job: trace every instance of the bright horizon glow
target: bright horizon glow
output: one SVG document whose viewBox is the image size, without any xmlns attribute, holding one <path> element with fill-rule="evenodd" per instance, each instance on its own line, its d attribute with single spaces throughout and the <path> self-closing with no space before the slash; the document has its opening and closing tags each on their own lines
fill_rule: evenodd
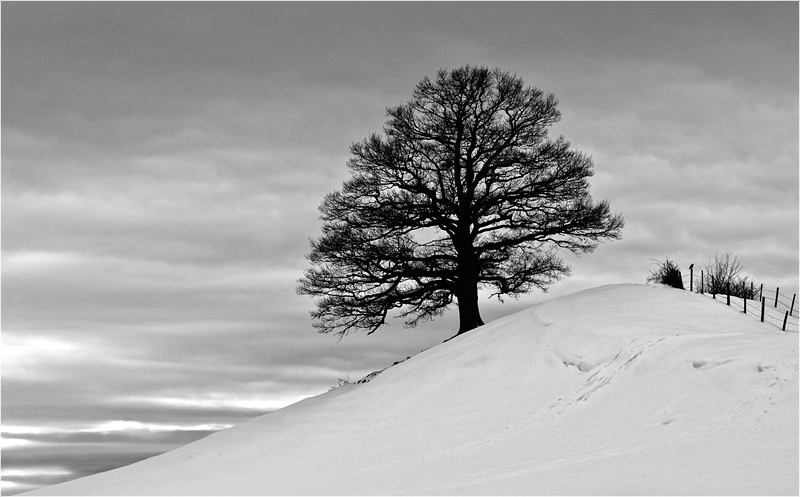
<svg viewBox="0 0 800 497">
<path fill-rule="evenodd" d="M 56 433 L 60 431 L 54 429 L 50 429 L 41 427 L 36 427 L 13 425 L 4 425 L 0 427 L 0 433 L 19 434 L 33 434 L 52 433 Z"/>
<path fill-rule="evenodd" d="M 219 408 L 235 408 L 259 410 L 277 410 L 300 401 L 309 397 L 309 395 L 296 395 L 292 396 L 287 396 L 277 400 L 275 399 L 266 400 L 233 398 L 229 399 L 197 399 L 162 397 L 128 397 L 123 400 L 126 402 L 140 402 L 166 406 L 179 407 L 204 408 L 208 409 Z"/>
<path fill-rule="evenodd" d="M 215 423 L 211 424 L 187 425 L 171 425 L 151 423 L 143 423 L 136 421 L 128 421 L 116 420 L 103 423 L 93 428 L 82 430 L 79 432 L 90 433 L 100 433 L 135 430 L 164 431 L 200 431 L 211 430 L 216 431 L 228 428 L 234 425 L 230 424 Z"/>
<path fill-rule="evenodd" d="M 5 477 L 43 475 L 60 475 L 71 474 L 71 472 L 61 468 L 43 467 L 45 468 L 11 469 L 3 469 L 0 474 Z"/>
<path fill-rule="evenodd" d="M 12 447 L 28 445 L 32 443 L 32 441 L 24 439 L 12 438 L 4 438 L 0 437 L 0 448 L 4 449 Z"/>
<path fill-rule="evenodd" d="M 146 430 L 151 431 L 216 431 L 229 428 L 234 424 L 224 423 L 211 423 L 188 425 L 149 423 L 144 423 L 136 421 L 113 420 L 98 424 L 90 428 L 76 429 L 45 427 L 13 426 L 3 426 L 0 432 L 18 435 L 61 434 L 78 433 L 105 433 L 121 431 Z M 10 440 L 18 440 L 10 445 L 24 445 L 32 442 L 27 440 L 11 438 L 13 439 L 3 439 L 5 443 Z"/>
<path fill-rule="evenodd" d="M 53 267 L 77 263 L 87 260 L 84 256 L 71 252 L 40 251 L 11 250 L 2 254 L 2 263 L 4 272 L 16 272 L 52 270 Z"/>
</svg>

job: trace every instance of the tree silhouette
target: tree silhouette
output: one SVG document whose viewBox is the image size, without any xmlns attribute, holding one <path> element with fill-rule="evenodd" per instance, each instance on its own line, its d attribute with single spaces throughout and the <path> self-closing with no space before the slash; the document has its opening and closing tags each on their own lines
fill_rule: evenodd
<svg viewBox="0 0 800 497">
<path fill-rule="evenodd" d="M 564 138 L 548 139 L 547 128 L 560 119 L 556 98 L 533 87 L 524 87 L 521 79 L 500 70 L 466 66 L 453 70 L 440 70 L 434 83 L 426 77 L 418 84 L 409 103 L 388 109 L 383 136 L 375 134 L 351 146 L 352 158 L 347 162 L 352 175 L 339 190 L 326 195 L 321 205 L 322 237 L 311 241 L 310 266 L 298 282 L 297 293 L 319 297 L 311 314 L 320 333 L 336 332 L 340 338 L 356 328 L 373 332 L 386 322 L 388 314 L 396 308 L 409 327 L 441 314 L 456 299 L 462 334 L 483 324 L 478 307 L 478 288 L 488 288 L 501 302 L 504 295 L 517 297 L 537 287 L 543 290 L 571 271 L 555 253 L 558 247 L 577 253 L 591 252 L 602 238 L 618 239 L 624 223 L 620 215 L 611 215 L 607 201 L 594 202 L 589 194 L 587 178 L 593 174 L 592 159 L 572 149 Z"/>
</svg>

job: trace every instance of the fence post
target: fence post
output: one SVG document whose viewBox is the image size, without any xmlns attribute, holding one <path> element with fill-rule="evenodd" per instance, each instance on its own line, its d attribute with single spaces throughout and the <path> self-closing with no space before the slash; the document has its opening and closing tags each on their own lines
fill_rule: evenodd
<svg viewBox="0 0 800 497">
<path fill-rule="evenodd" d="M 701 269 L 701 280 L 700 293 L 703 294 L 704 292 L 704 273 Z"/>
<path fill-rule="evenodd" d="M 777 308 L 778 300 L 779 291 L 779 287 L 777 288 L 776 289 L 775 302 L 774 307 Z"/>
<path fill-rule="evenodd" d="M 760 286 L 759 297 L 759 299 L 763 298 L 763 282 Z"/>
<path fill-rule="evenodd" d="M 784 318 L 783 322 L 782 331 L 785 331 L 787 321 L 789 313 L 787 311 Z"/>
<path fill-rule="evenodd" d="M 753 283 L 751 280 L 751 287 L 750 296 L 754 298 L 755 294 L 754 293 Z"/>
<path fill-rule="evenodd" d="M 726 291 L 727 301 L 727 305 L 730 306 L 730 284 L 729 281 L 726 285 Z"/>
<path fill-rule="evenodd" d="M 716 299 L 716 289 L 713 274 L 711 277 L 711 287 L 712 298 Z"/>
<path fill-rule="evenodd" d="M 765 298 L 763 297 L 761 297 L 761 315 L 760 319 L 763 324 L 764 321 L 765 303 Z"/>
<path fill-rule="evenodd" d="M 795 301 L 796 297 L 796 294 L 794 294 L 792 300 L 792 302 L 790 308 L 790 315 L 791 315 Z"/>
<path fill-rule="evenodd" d="M 743 299 L 744 309 L 743 311 L 746 315 L 747 311 L 747 299 L 746 297 Z"/>
<path fill-rule="evenodd" d="M 693 290 L 693 264 L 691 264 L 689 268 L 690 272 L 690 292 L 694 291 Z"/>
</svg>

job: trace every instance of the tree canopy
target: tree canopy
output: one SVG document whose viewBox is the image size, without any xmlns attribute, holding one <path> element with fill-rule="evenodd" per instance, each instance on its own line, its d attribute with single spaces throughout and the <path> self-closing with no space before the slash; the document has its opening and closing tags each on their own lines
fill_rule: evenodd
<svg viewBox="0 0 800 497">
<path fill-rule="evenodd" d="M 561 119 L 555 96 L 524 85 L 521 79 L 499 69 L 466 66 L 452 70 L 440 69 L 434 82 L 426 77 L 417 85 L 410 102 L 388 109 L 383 136 L 374 133 L 352 147 L 348 167 L 352 174 L 340 189 L 327 195 L 320 206 L 323 236 L 311 241 L 310 266 L 298 282 L 297 293 L 318 297 L 312 316 L 320 333 L 336 332 L 340 337 L 357 328 L 375 332 L 394 310 L 407 319 L 407 327 L 442 314 L 455 300 L 459 310 L 460 334 L 483 324 L 478 307 L 478 290 L 482 287 L 501 300 L 504 295 L 516 297 L 537 288 L 544 289 L 571 271 L 556 253 L 559 247 L 577 254 L 591 252 L 603 238 L 618 239 L 624 223 L 620 215 L 612 215 L 607 201 L 596 202 L 590 197 L 588 179 L 594 172 L 591 158 L 573 149 L 563 137 L 549 139 L 547 128 Z"/>
</svg>

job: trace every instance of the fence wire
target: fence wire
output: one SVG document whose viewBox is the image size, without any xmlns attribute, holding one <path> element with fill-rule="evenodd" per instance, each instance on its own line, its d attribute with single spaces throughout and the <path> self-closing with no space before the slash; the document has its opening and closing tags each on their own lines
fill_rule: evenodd
<svg viewBox="0 0 800 497">
<path fill-rule="evenodd" d="M 789 293 L 778 288 L 765 285 L 752 286 L 754 298 L 744 298 L 726 293 L 709 293 L 705 291 L 709 286 L 707 282 L 701 281 L 701 275 L 695 274 L 692 279 L 691 273 L 685 274 L 681 273 L 682 280 L 685 290 L 703 294 L 724 304 L 728 304 L 746 314 L 756 318 L 764 323 L 785 331 L 797 333 L 800 328 L 800 302 L 795 292 Z M 764 302 L 762 317 L 762 298 Z M 751 293 L 746 291 L 739 294 Z"/>
</svg>

